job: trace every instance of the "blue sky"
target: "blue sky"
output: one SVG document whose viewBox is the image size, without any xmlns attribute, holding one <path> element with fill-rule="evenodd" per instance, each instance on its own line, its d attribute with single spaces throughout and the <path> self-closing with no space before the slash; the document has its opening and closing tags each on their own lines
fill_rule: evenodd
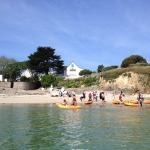
<svg viewBox="0 0 150 150">
<path fill-rule="evenodd" d="M 28 56 L 36 51 L 38 46 L 49 46 L 56 49 L 55 54 L 60 55 L 62 60 L 64 60 L 64 65 L 69 65 L 73 60 L 77 65 L 77 66 L 84 69 L 88 69 L 93 71 L 97 71 L 98 65 L 102 65 L 107 66 L 116 65 L 120 66 L 124 59 L 132 55 L 139 55 L 145 58 L 149 64 L 150 58 L 150 0 L 0 0 L 0 56 L 5 56 L 8 58 L 13 58 L 19 61 L 23 61 L 28 60 Z"/>
</svg>

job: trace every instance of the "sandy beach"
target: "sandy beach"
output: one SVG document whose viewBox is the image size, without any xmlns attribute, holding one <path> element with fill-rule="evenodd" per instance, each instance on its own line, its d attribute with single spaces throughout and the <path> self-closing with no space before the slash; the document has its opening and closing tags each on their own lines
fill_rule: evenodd
<svg viewBox="0 0 150 150">
<path fill-rule="evenodd" d="M 48 104 L 55 103 L 57 102 L 62 103 L 65 98 L 69 104 L 70 103 L 72 102 L 72 97 L 65 96 L 63 97 L 52 97 L 51 94 L 47 93 L 43 95 L 38 94 L 34 95 L 12 95 L 10 96 L 6 94 L 0 94 L 0 104 Z M 105 99 L 107 103 L 112 103 L 113 96 L 112 93 L 106 93 L 105 95 Z M 137 96 L 138 95 L 125 95 L 125 97 L 123 97 L 123 99 L 128 100 L 136 100 Z M 77 103 L 79 104 L 84 103 L 84 101 L 88 100 L 88 97 L 86 96 L 87 98 L 81 102 L 80 99 L 80 97 L 83 95 L 76 95 Z M 102 102 L 98 97 L 98 102 L 94 101 L 94 103 L 102 103 Z M 119 95 L 115 95 L 115 99 L 119 100 Z M 150 97 L 148 93 L 147 95 L 144 96 L 146 97 Z"/>
</svg>

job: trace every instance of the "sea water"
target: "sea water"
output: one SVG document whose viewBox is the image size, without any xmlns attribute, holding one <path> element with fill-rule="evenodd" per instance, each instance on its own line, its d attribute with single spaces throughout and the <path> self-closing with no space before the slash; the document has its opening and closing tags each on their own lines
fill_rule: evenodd
<svg viewBox="0 0 150 150">
<path fill-rule="evenodd" d="M 59 108 L 53 104 L 38 104 L 34 105 L 30 104 L 18 105 L 2 104 L 0 107 L 0 150 L 10 149 L 11 150 L 42 150 L 79 149 L 84 149 L 88 150 L 94 149 L 107 150 L 124 150 L 129 149 L 150 150 L 150 105 L 145 105 L 142 107 L 131 107 L 120 105 L 111 105 L 107 104 L 103 105 L 98 104 L 86 105 L 82 105 L 82 109 L 63 109 Z"/>
</svg>

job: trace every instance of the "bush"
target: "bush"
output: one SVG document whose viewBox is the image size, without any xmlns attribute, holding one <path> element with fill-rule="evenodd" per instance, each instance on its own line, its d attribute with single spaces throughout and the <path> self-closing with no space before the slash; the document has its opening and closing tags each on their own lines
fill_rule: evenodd
<svg viewBox="0 0 150 150">
<path fill-rule="evenodd" d="M 86 86 L 84 87 L 88 87 L 94 85 L 97 80 L 94 76 L 93 79 L 91 76 L 90 78 L 86 78 L 83 82 L 83 84 Z"/>
<path fill-rule="evenodd" d="M 88 75 L 92 73 L 93 72 L 87 69 L 83 69 L 85 70 L 81 70 L 79 73 L 80 76 L 84 75 Z"/>
<path fill-rule="evenodd" d="M 134 64 L 130 64 L 129 67 L 138 66 L 150 66 L 146 63 L 138 63 Z"/>
<path fill-rule="evenodd" d="M 46 88 L 50 87 L 51 84 L 54 83 L 55 79 L 55 77 L 51 75 L 45 75 L 41 77 L 41 83 L 42 87 Z"/>
<path fill-rule="evenodd" d="M 101 70 L 103 71 L 106 71 L 118 68 L 118 66 L 107 66 L 109 67 L 105 67 Z"/>
<path fill-rule="evenodd" d="M 20 79 L 20 81 L 26 82 L 30 82 L 30 78 L 25 77 L 27 76 L 22 76 Z"/>
<path fill-rule="evenodd" d="M 146 59 L 141 56 L 137 55 L 131 55 L 131 56 L 126 58 L 122 61 L 121 68 L 124 68 L 129 67 L 130 64 L 143 63 L 144 63 L 148 64 L 146 60 Z"/>
</svg>

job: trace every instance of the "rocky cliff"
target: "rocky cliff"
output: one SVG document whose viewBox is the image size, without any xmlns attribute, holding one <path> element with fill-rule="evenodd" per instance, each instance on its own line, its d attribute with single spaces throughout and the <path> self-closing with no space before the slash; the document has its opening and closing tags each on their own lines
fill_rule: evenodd
<svg viewBox="0 0 150 150">
<path fill-rule="evenodd" d="M 105 90 L 110 90 L 121 91 L 121 90 L 127 93 L 131 94 L 135 93 L 139 91 L 146 93 L 150 93 L 150 87 L 147 85 L 148 81 L 148 75 L 139 74 L 132 72 L 128 72 L 121 74 L 119 77 L 113 80 L 105 81 L 107 80 L 104 80 L 101 76 L 99 80 L 100 84 L 100 88 L 104 89 Z"/>
</svg>

